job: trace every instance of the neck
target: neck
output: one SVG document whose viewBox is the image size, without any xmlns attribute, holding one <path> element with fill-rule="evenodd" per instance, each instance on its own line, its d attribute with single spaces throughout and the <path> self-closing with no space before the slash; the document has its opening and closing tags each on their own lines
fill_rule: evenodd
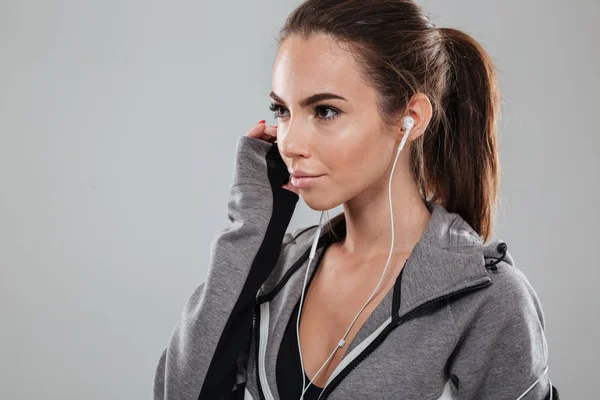
<svg viewBox="0 0 600 400">
<path fill-rule="evenodd" d="M 339 242 L 339 247 L 345 255 L 357 260 L 368 260 L 388 256 L 392 242 L 390 207 L 388 188 L 389 180 L 383 184 L 378 184 L 376 189 L 369 189 L 345 203 L 344 208 L 346 231 L 345 237 Z M 409 175 L 399 175 L 392 183 L 392 202 L 394 222 L 394 244 L 392 256 L 403 255 L 408 256 L 420 238 L 428 223 L 431 215 L 424 201 L 418 193 L 416 184 Z"/>
</svg>

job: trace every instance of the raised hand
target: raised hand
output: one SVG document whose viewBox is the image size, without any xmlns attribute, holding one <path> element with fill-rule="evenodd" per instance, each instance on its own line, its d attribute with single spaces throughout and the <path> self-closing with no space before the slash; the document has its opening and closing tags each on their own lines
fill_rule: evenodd
<svg viewBox="0 0 600 400">
<path fill-rule="evenodd" d="M 277 138 L 277 126 L 270 126 L 266 125 L 264 120 L 262 120 L 253 127 L 245 135 L 272 143 L 276 142 Z M 299 195 L 300 190 L 292 185 L 290 180 L 286 183 L 282 187 Z"/>
</svg>

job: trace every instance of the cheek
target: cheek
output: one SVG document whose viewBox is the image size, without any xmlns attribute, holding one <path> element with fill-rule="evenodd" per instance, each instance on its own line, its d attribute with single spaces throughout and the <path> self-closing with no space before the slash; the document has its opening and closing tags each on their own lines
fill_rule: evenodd
<svg viewBox="0 0 600 400">
<path fill-rule="evenodd" d="M 360 161 L 361 154 L 359 146 L 349 143 L 341 143 L 326 149 L 323 155 L 324 159 L 328 160 L 328 167 L 330 171 L 336 175 L 341 177 L 346 175 L 346 171 L 350 171 L 354 169 Z"/>
<path fill-rule="evenodd" d="M 360 134 L 361 129 L 351 128 L 348 127 L 338 134 L 337 138 L 327 150 L 327 154 L 330 155 L 332 162 L 332 169 L 338 170 L 343 169 L 351 170 L 359 166 L 364 162 L 365 154 L 365 147 L 369 145 L 367 136 Z"/>
<path fill-rule="evenodd" d="M 376 145 L 376 143 L 370 142 L 354 148 L 350 151 L 345 151 L 343 155 L 343 163 L 347 166 L 339 176 L 343 179 L 346 186 L 355 190 L 361 190 L 380 180 L 388 168 L 389 162 L 389 149 Z"/>
<path fill-rule="evenodd" d="M 328 169 L 333 175 L 332 177 L 337 185 L 346 188 L 351 188 L 361 186 L 364 180 L 370 180 L 374 170 L 378 168 L 374 162 L 373 157 L 377 158 L 376 152 L 369 148 L 367 144 L 360 142 L 346 142 L 336 146 L 326 149 L 322 156 L 324 160 L 327 160 L 327 164 Z"/>
<path fill-rule="evenodd" d="M 371 123 L 350 125 L 336 133 L 335 140 L 323 141 L 319 149 L 320 159 L 324 161 L 336 184 L 346 187 L 361 187 L 376 179 L 387 167 L 389 156 L 389 151 L 385 140 L 380 133 L 364 126 L 376 126 L 376 122 Z"/>
</svg>

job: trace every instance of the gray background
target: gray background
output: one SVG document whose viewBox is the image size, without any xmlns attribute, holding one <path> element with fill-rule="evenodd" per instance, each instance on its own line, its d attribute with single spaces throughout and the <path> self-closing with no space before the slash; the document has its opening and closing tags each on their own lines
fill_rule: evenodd
<svg viewBox="0 0 600 400">
<path fill-rule="evenodd" d="M 225 215 L 235 142 L 259 120 L 276 123 L 268 109 L 272 61 L 276 51 L 274 39 L 285 17 L 299 3 L 279 0 L 243 2 L 105 0 L 101 1 L 1 0 L 0 13 L 0 399 L 150 399 L 154 368 L 189 294 L 206 277 L 210 240 L 229 223 Z M 504 102 L 499 135 L 503 178 L 496 236 L 505 240 L 520 269 L 527 275 L 543 304 L 550 355 L 549 374 L 565 399 L 592 398 L 598 387 L 598 248 L 599 202 L 597 150 L 600 144 L 597 127 L 600 60 L 598 49 L 600 7 L 598 1 L 436 0 L 423 3 L 438 26 L 459 27 L 472 34 L 489 50 L 497 65 Z M 318 223 L 318 214 L 300 201 L 289 229 Z M 331 218 L 341 210 L 340 206 L 330 212 Z"/>
</svg>

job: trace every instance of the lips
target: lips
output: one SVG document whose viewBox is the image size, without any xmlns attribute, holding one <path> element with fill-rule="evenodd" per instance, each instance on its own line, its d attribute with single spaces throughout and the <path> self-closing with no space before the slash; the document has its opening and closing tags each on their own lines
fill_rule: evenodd
<svg viewBox="0 0 600 400">
<path fill-rule="evenodd" d="M 312 177 L 318 177 L 324 175 L 322 174 L 317 174 L 311 173 L 307 171 L 299 170 L 289 170 L 292 176 L 297 178 Z"/>
<path fill-rule="evenodd" d="M 296 187 L 299 188 L 307 188 L 315 184 L 324 175 L 318 175 L 316 176 L 303 176 L 305 177 L 298 176 L 300 177 L 293 176 L 291 179 L 291 184 Z"/>
<path fill-rule="evenodd" d="M 293 177 L 298 178 L 305 178 L 318 177 L 323 175 L 298 175 L 292 174 Z"/>
</svg>

